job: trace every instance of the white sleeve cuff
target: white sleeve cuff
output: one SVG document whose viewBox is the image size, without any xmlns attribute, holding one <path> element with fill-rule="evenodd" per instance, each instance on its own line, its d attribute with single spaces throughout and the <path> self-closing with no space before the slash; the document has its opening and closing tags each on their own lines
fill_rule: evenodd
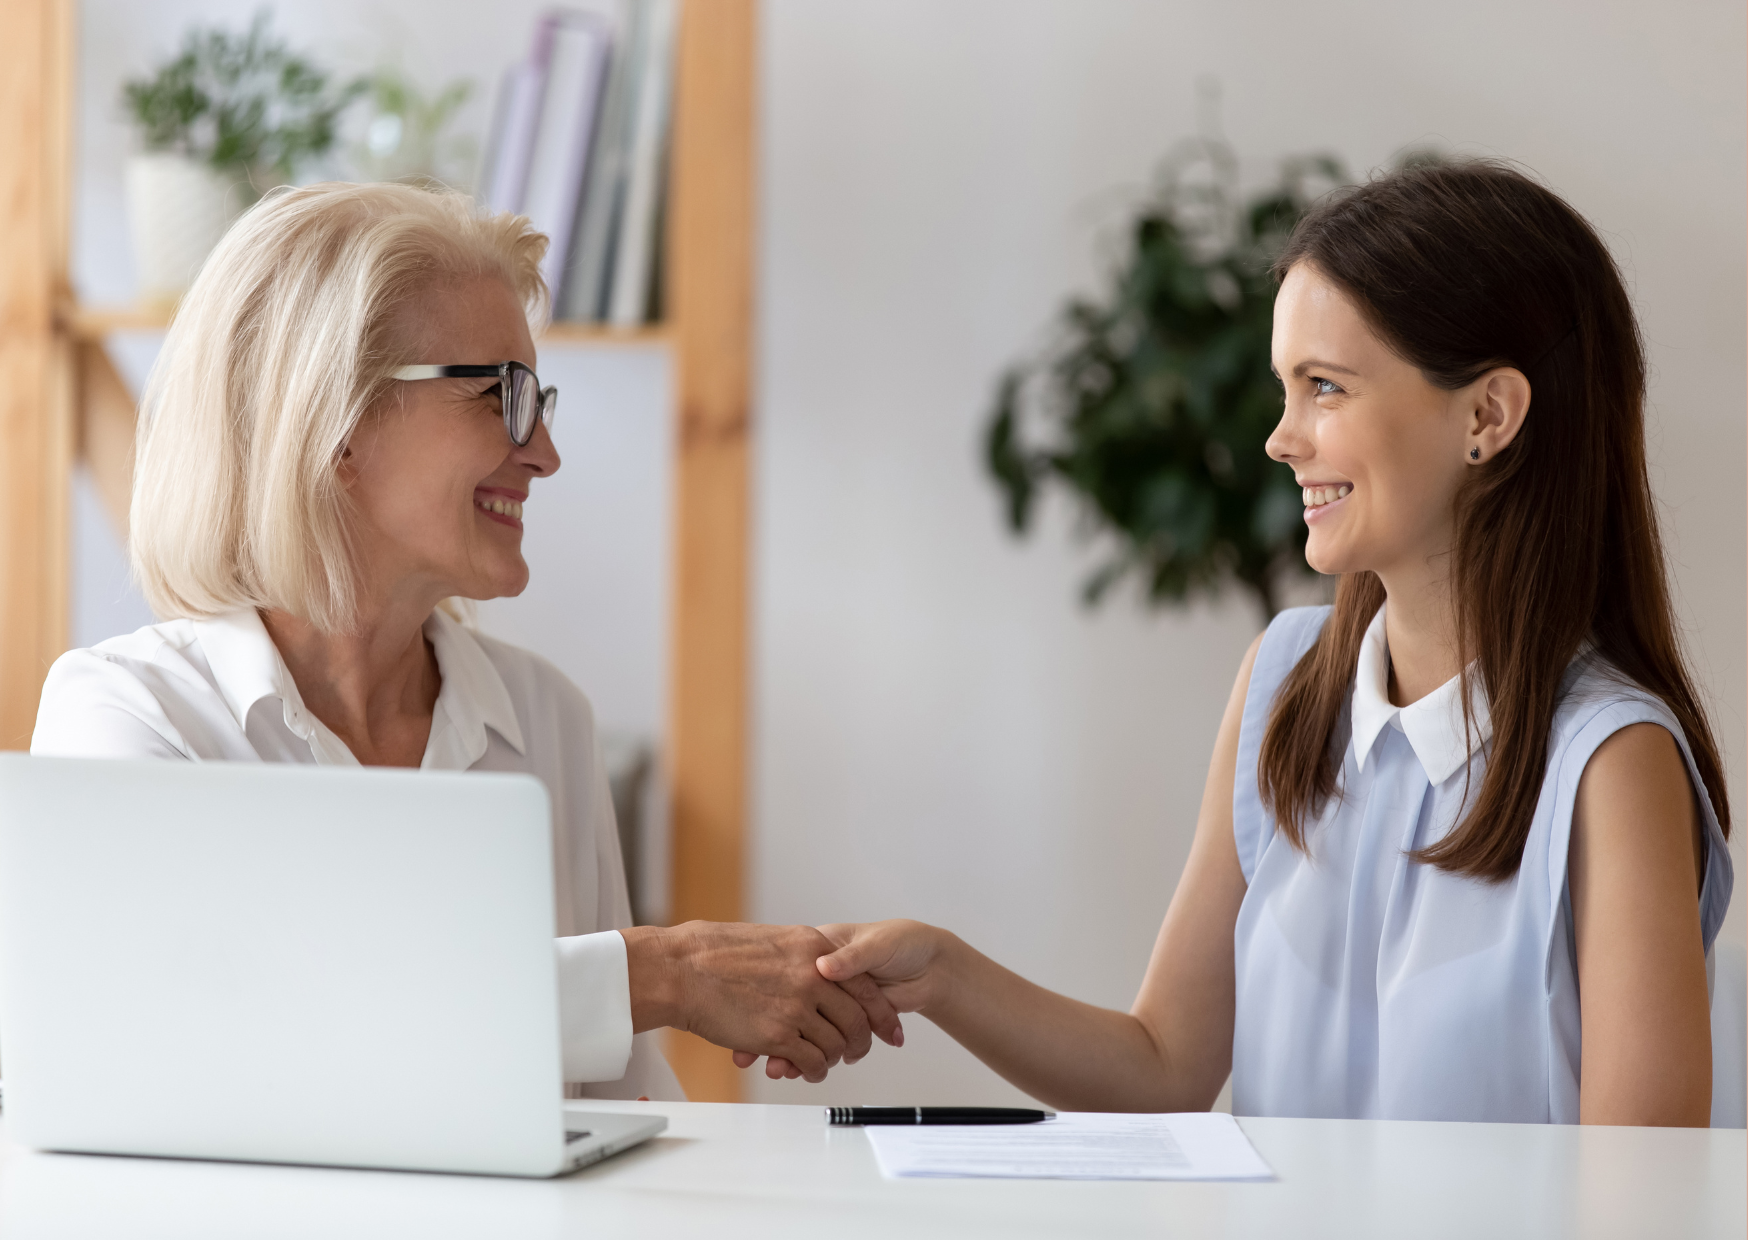
<svg viewBox="0 0 1748 1240">
<path fill-rule="evenodd" d="M 615 1081 L 625 1075 L 633 1044 L 626 944 L 617 930 L 557 939 L 559 1006 L 564 1081 L 570 1082 Z"/>
</svg>

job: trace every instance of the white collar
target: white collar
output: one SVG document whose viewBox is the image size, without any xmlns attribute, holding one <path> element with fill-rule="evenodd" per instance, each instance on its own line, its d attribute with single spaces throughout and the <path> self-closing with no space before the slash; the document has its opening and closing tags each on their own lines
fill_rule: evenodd
<svg viewBox="0 0 1748 1240">
<path fill-rule="evenodd" d="M 240 728 L 244 730 L 251 708 L 263 697 L 282 696 L 281 685 L 289 685 L 294 694 L 296 689 L 257 612 L 251 607 L 209 618 L 191 621 L 201 648 L 218 689 Z"/>
<path fill-rule="evenodd" d="M 1388 700 L 1389 657 L 1385 624 L 1385 607 L 1380 607 L 1363 639 L 1358 658 L 1351 713 L 1353 746 L 1357 765 L 1363 766 L 1385 726 L 1393 724 L 1405 735 L 1431 783 L 1436 786 L 1467 766 L 1473 752 L 1491 740 L 1492 726 L 1486 694 L 1477 677 L 1471 687 L 1470 708 L 1474 730 L 1466 735 L 1460 697 L 1461 678 L 1456 676 L 1409 706 L 1397 707 Z"/>
<path fill-rule="evenodd" d="M 467 769 L 484 754 L 488 743 L 485 731 L 488 726 L 519 754 L 525 754 L 525 744 L 513 703 L 503 679 L 472 631 L 439 608 L 427 620 L 422 631 L 432 644 L 443 682 L 434 714 L 431 736 L 422 766 L 436 769 Z M 438 733 L 444 716 L 451 727 L 445 735 Z"/>
<path fill-rule="evenodd" d="M 510 695 L 493 663 L 470 631 L 439 609 L 429 617 L 422 628 L 434 651 L 442 681 L 422 767 L 438 769 L 467 769 L 484 754 L 488 743 L 485 730 L 490 727 L 519 753 L 524 753 L 524 740 Z M 280 699 L 287 728 L 310 743 L 319 760 L 338 763 L 356 762 L 342 742 L 306 708 L 295 682 L 255 609 L 247 608 L 193 623 L 218 688 L 241 730 L 246 730 L 249 713 L 264 697 Z"/>
</svg>

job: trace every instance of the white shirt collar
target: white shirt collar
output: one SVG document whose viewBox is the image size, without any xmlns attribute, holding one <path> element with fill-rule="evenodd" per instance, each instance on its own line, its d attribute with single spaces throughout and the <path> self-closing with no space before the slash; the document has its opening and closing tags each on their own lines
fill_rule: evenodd
<svg viewBox="0 0 1748 1240">
<path fill-rule="evenodd" d="M 246 608 L 210 618 L 192 621 L 199 643 L 219 690 L 236 721 L 239 730 L 245 730 L 251 709 L 263 698 L 276 697 L 285 701 L 288 727 L 291 723 L 292 707 L 304 712 L 300 694 L 255 608 Z"/>
<path fill-rule="evenodd" d="M 1473 732 L 1466 733 L 1460 699 L 1461 677 L 1456 677 L 1407 707 L 1393 706 L 1388 697 L 1389 657 L 1385 624 L 1385 607 L 1380 607 L 1363 638 L 1357 664 L 1351 716 L 1355 763 L 1363 767 L 1384 727 L 1394 724 L 1405 735 L 1431 783 L 1436 786 L 1467 766 L 1472 754 L 1492 738 L 1492 725 L 1486 695 L 1477 678 L 1472 685 L 1470 698 Z"/>
<path fill-rule="evenodd" d="M 486 752 L 488 726 L 519 754 L 525 754 L 525 743 L 510 695 L 499 672 L 471 631 L 440 609 L 434 611 L 424 625 L 425 636 L 431 641 L 443 681 L 433 718 L 432 733 L 422 765 L 428 769 L 468 769 Z"/>
<path fill-rule="evenodd" d="M 488 746 L 487 727 L 498 733 L 519 755 L 524 753 L 525 743 L 509 692 L 496 668 L 471 632 L 439 609 L 425 623 L 423 631 L 432 644 L 442 681 L 422 766 L 431 769 L 467 769 L 482 756 Z M 286 727 L 310 744 L 319 761 L 342 763 L 356 761 L 340 740 L 308 710 L 285 663 L 253 607 L 193 623 L 214 680 L 240 730 L 246 731 L 249 713 L 264 697 L 280 699 Z"/>
</svg>

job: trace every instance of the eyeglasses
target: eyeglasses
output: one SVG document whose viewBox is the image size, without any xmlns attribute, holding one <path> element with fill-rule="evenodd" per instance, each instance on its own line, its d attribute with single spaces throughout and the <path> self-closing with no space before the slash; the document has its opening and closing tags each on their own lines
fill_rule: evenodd
<svg viewBox="0 0 1748 1240">
<path fill-rule="evenodd" d="M 501 386 L 503 416 L 507 432 L 516 447 L 527 446 L 533 435 L 537 419 L 550 427 L 556 407 L 557 391 L 555 385 L 541 389 L 535 370 L 516 360 L 493 364 L 459 365 L 414 365 L 401 368 L 392 375 L 394 379 L 408 381 L 455 377 L 476 378 L 496 376 Z"/>
</svg>

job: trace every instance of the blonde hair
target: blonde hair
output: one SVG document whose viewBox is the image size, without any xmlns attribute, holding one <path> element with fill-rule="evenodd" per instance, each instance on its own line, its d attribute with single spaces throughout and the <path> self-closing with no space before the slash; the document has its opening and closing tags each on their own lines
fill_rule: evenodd
<svg viewBox="0 0 1748 1240">
<path fill-rule="evenodd" d="M 509 284 L 537 328 L 547 314 L 548 294 L 538 268 L 548 242 L 522 216 L 482 214 L 465 195 L 394 184 L 325 184 L 273 192 L 234 225 L 210 255 L 175 317 L 142 399 L 130 519 L 130 553 L 134 576 L 152 609 L 162 618 L 211 616 L 248 606 L 292 612 L 325 632 L 347 631 L 355 621 L 359 586 L 348 533 L 349 509 L 336 472 L 339 459 L 358 422 L 387 393 L 393 371 L 417 360 L 418 339 L 407 339 L 405 313 L 421 293 L 448 280 L 495 276 Z"/>
</svg>

